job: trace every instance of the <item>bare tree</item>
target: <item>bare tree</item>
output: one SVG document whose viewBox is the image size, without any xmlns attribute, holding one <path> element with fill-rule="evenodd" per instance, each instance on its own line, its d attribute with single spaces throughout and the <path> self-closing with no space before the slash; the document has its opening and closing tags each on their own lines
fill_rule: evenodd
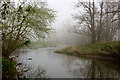
<svg viewBox="0 0 120 80">
<path fill-rule="evenodd" d="M 74 19 L 76 19 L 78 24 L 78 25 L 75 26 L 73 31 L 76 33 L 77 33 L 89 36 L 91 37 L 91 42 L 93 43 L 103 41 L 108 41 L 113 40 L 113 39 L 116 34 L 117 29 L 118 31 L 118 26 L 117 24 L 119 23 L 117 23 L 119 19 L 118 16 L 118 11 L 119 13 L 118 7 L 118 3 L 116 2 L 94 2 L 95 1 L 93 0 L 93 2 L 83 2 L 78 1 L 78 4 L 77 2 L 76 7 L 80 9 L 79 12 L 79 14 L 77 14 L 73 15 Z M 83 8 L 83 11 L 80 10 Z"/>
</svg>

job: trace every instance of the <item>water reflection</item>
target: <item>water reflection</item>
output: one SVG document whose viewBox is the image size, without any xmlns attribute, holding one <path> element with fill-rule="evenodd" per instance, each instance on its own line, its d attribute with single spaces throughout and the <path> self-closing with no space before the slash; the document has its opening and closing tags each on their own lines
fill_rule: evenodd
<svg viewBox="0 0 120 80">
<path fill-rule="evenodd" d="M 120 73 L 119 69 L 120 65 L 119 63 L 114 63 L 114 64 L 110 62 L 105 62 L 104 60 L 104 62 L 92 60 L 87 60 L 89 61 L 82 61 L 82 63 L 81 63 L 77 61 L 73 62 L 68 65 L 67 66 L 65 62 L 64 65 L 66 65 L 68 69 L 69 74 L 70 73 L 75 77 L 90 78 L 119 78 L 120 77 Z"/>
<path fill-rule="evenodd" d="M 110 62 L 103 61 L 99 61 L 88 59 L 81 58 L 73 56 L 66 55 L 64 54 L 60 54 L 54 53 L 54 49 L 55 50 L 59 47 L 50 47 L 46 48 L 32 49 L 31 50 L 21 49 L 23 50 L 17 53 L 16 51 L 13 55 L 19 55 L 19 59 L 23 59 L 23 60 L 28 62 L 28 64 L 34 65 L 35 69 L 36 68 L 39 66 L 41 66 L 45 68 L 47 72 L 46 73 L 47 76 L 51 78 L 119 78 L 120 76 L 120 70 L 118 69 L 120 66 L 120 64 L 114 62 L 114 64 Z M 30 62 L 28 59 L 30 56 L 32 59 Z"/>
</svg>

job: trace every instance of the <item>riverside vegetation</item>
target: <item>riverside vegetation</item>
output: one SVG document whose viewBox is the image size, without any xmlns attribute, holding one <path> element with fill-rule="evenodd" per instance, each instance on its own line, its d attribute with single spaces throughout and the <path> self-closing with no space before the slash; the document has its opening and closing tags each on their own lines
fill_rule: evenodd
<svg viewBox="0 0 120 80">
<path fill-rule="evenodd" d="M 53 21 L 54 23 L 55 17 L 55 12 L 54 10 L 47 7 L 47 3 L 41 1 L 36 3 L 37 2 L 30 2 L 26 0 L 26 2 L 22 1 L 14 2 L 10 0 L 8 1 L 2 0 L 4 1 L 0 1 L 0 21 L 2 27 L 0 27 L 0 32 L 3 32 L 1 33 L 2 39 L 2 73 L 3 73 L 2 78 L 20 78 L 16 75 L 19 75 L 18 72 L 17 68 L 16 70 L 17 64 L 17 62 L 12 58 L 10 58 L 11 54 L 17 49 L 18 49 L 25 46 L 24 45 L 28 46 L 29 43 L 31 43 L 31 38 L 38 39 L 42 40 L 43 39 L 53 30 L 51 27 L 47 27 L 50 26 Z"/>
<path fill-rule="evenodd" d="M 81 46 L 71 46 L 63 48 L 59 50 L 54 51 L 57 53 L 64 53 L 70 55 L 81 56 L 93 58 L 99 59 L 114 60 L 119 59 L 120 55 L 120 42 L 118 41 L 113 41 L 111 42 L 97 43 L 93 44 L 89 45 L 91 44 L 87 45 Z"/>
<path fill-rule="evenodd" d="M 34 49 L 46 47 L 56 47 L 57 45 L 56 44 L 44 41 L 33 41 L 35 42 L 31 42 L 28 46 L 23 47 L 25 48 Z"/>
</svg>

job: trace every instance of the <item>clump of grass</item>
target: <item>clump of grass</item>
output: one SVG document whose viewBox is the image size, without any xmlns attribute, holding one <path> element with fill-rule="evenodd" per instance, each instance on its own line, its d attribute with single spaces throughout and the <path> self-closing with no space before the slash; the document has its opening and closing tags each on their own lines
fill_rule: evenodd
<svg viewBox="0 0 120 80">
<path fill-rule="evenodd" d="M 54 51 L 57 53 L 68 53 L 66 54 L 72 55 L 73 53 L 76 54 L 74 53 L 79 54 L 80 52 L 80 50 L 75 46 L 68 46 L 70 47 L 66 47 L 60 50 Z"/>
<path fill-rule="evenodd" d="M 119 42 L 113 41 L 111 42 L 97 43 L 89 45 L 81 46 L 72 46 L 66 47 L 60 50 L 55 51 L 55 52 L 60 53 L 64 53 L 72 55 L 76 55 L 77 53 L 77 55 L 82 54 L 96 54 L 111 55 L 120 55 L 120 46 Z"/>
</svg>

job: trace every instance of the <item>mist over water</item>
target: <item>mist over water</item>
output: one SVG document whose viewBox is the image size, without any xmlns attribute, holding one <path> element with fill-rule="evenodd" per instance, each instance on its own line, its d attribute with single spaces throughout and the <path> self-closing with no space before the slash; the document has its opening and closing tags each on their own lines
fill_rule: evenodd
<svg viewBox="0 0 120 80">
<path fill-rule="evenodd" d="M 58 45 L 82 45 L 90 43 L 89 37 L 74 33 L 71 31 L 72 27 L 76 24 L 75 20 L 73 20 L 72 14 L 76 13 L 75 12 L 75 10 L 74 5 L 76 0 L 64 1 L 56 2 L 58 1 L 52 1 L 48 0 L 47 3 L 48 3 L 48 7 L 50 7 L 50 8 L 55 10 L 56 12 L 56 18 L 55 22 L 50 26 L 54 29 L 54 32 L 50 34 L 50 36 L 51 37 L 47 38 L 47 41 L 54 43 Z"/>
</svg>

